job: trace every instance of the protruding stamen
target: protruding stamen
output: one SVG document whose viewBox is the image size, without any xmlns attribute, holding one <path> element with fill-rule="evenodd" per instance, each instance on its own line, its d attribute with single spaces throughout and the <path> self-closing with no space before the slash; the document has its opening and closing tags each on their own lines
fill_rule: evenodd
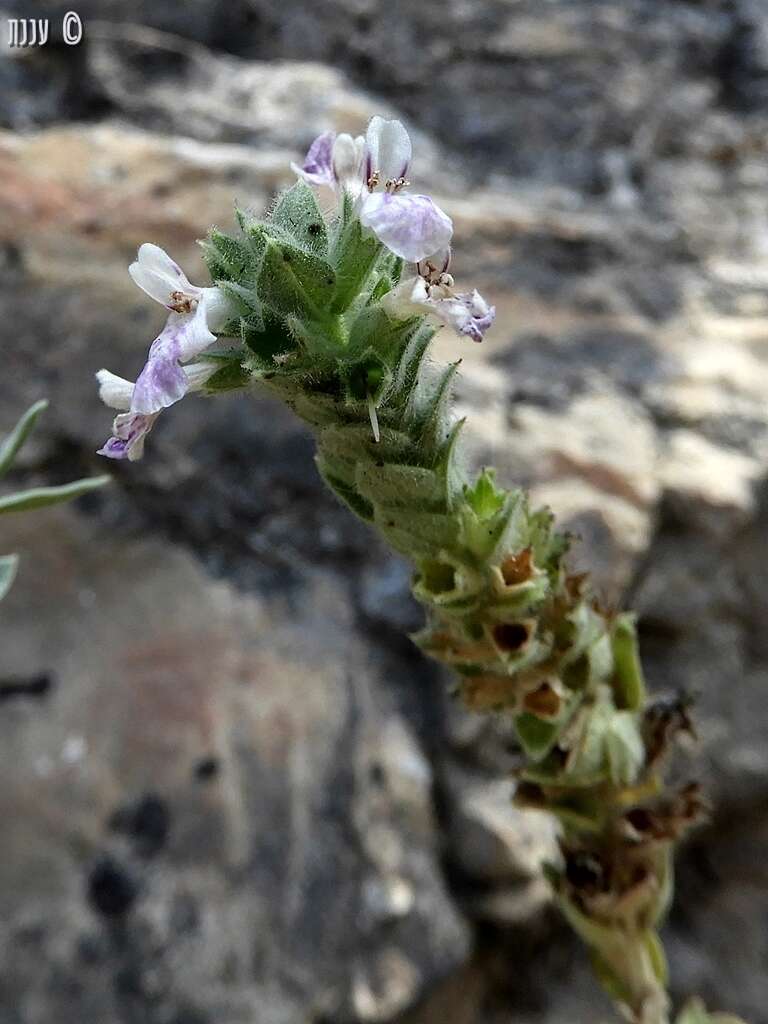
<svg viewBox="0 0 768 1024">
<path fill-rule="evenodd" d="M 373 192 L 379 183 L 379 171 L 374 171 L 368 176 L 366 184 L 369 191 Z"/>
<path fill-rule="evenodd" d="M 171 301 L 168 304 L 168 308 L 178 313 L 190 313 L 195 311 L 198 305 L 198 300 L 196 297 L 179 290 L 171 292 L 170 297 Z"/>
<path fill-rule="evenodd" d="M 376 406 L 374 399 L 369 393 L 367 397 L 369 416 L 374 439 L 376 443 L 380 443 L 380 434 Z"/>
<path fill-rule="evenodd" d="M 385 183 L 385 189 L 388 193 L 393 194 L 409 186 L 410 182 L 402 176 L 396 179 L 387 179 Z M 376 176 L 376 184 L 378 184 L 378 173 Z"/>
<path fill-rule="evenodd" d="M 426 282 L 431 287 L 438 287 L 444 290 L 447 296 L 454 285 L 454 280 L 451 274 L 447 273 L 451 260 L 451 251 L 448 247 L 443 254 L 436 254 L 444 256 L 442 260 L 436 262 L 434 257 L 417 262 L 417 272 Z"/>
</svg>

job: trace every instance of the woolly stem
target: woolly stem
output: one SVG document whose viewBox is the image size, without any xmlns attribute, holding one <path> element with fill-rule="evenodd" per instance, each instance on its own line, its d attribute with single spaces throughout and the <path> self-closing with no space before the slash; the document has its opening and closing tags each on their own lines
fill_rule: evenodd
<svg viewBox="0 0 768 1024">
<path fill-rule="evenodd" d="M 663 953 L 655 929 L 668 904 L 671 890 L 670 846 L 677 832 L 697 811 L 695 796 L 664 798 L 656 766 L 673 719 L 653 729 L 659 711 L 647 709 L 631 617 L 607 613 L 592 599 L 586 578 L 569 575 L 564 563 L 566 539 L 552 530 L 548 511 L 531 512 L 521 490 L 498 490 L 489 471 L 471 486 L 464 468 L 461 426 L 448 411 L 455 366 L 434 368 L 426 360 L 427 331 L 415 332 L 400 363 L 400 385 L 379 409 L 380 443 L 372 435 L 367 406 L 331 401 L 308 383 L 287 397 L 284 382 L 273 386 L 316 431 L 319 470 L 330 487 L 357 515 L 376 526 L 392 546 L 415 561 L 414 594 L 427 610 L 427 625 L 414 639 L 425 652 L 452 668 L 458 677 L 458 693 L 470 709 L 511 715 L 529 762 L 518 778 L 517 803 L 553 813 L 562 825 L 563 866 L 547 868 L 557 899 L 568 920 L 590 948 L 597 975 L 628 1016 L 639 1024 L 664 1024 L 668 1020 Z"/>
</svg>

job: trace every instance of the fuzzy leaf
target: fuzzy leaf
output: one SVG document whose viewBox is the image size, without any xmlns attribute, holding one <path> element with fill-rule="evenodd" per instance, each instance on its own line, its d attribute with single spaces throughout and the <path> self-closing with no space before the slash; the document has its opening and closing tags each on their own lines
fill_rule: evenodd
<svg viewBox="0 0 768 1024">
<path fill-rule="evenodd" d="M 364 234 L 349 196 L 345 194 L 331 247 L 331 260 L 336 272 L 336 286 L 331 307 L 331 312 L 340 313 L 347 309 L 362 291 L 383 250 L 381 245 L 374 236 Z"/>
<path fill-rule="evenodd" d="M 261 323 L 257 324 L 248 319 L 242 319 L 241 324 L 241 336 L 242 340 L 249 350 L 258 358 L 258 371 L 276 372 L 277 368 L 274 357 L 295 351 L 296 344 L 283 322 L 267 311 Z"/>
<path fill-rule="evenodd" d="M 231 281 L 243 285 L 245 281 L 254 279 L 258 269 L 258 261 L 252 248 L 244 241 L 237 240 L 215 228 L 210 231 L 207 239 L 201 243 L 205 262 L 213 279 Z"/>
<path fill-rule="evenodd" d="M 252 375 L 243 365 L 242 354 L 238 357 L 219 359 L 222 367 L 206 381 L 204 388 L 206 394 L 215 394 L 244 388 L 252 382 Z"/>
<path fill-rule="evenodd" d="M 280 195 L 269 219 L 271 224 L 283 229 L 294 241 L 298 247 L 310 250 L 319 256 L 326 257 L 328 252 L 328 232 L 322 213 L 314 192 L 303 180 L 298 180 L 293 186 Z"/>
<path fill-rule="evenodd" d="M 327 262 L 296 247 L 270 238 L 267 242 L 258 283 L 258 296 L 274 310 L 279 310 L 285 314 L 292 312 L 326 316 L 335 283 L 335 273 Z"/>
<path fill-rule="evenodd" d="M 424 511 L 440 511 L 439 506 L 443 504 L 443 494 L 438 476 L 432 471 L 418 466 L 396 465 L 378 466 L 374 463 L 366 465 L 361 463 L 357 468 L 357 484 L 359 492 L 376 505 L 410 508 L 416 507 Z"/>
<path fill-rule="evenodd" d="M 419 434 L 419 443 L 427 453 L 431 453 L 435 457 L 445 441 L 449 438 L 452 426 L 449 413 L 454 381 L 459 366 L 459 362 L 443 367 L 436 377 L 421 376 L 412 393 L 412 398 L 405 416 L 406 423 L 410 421 L 412 429 Z"/>
</svg>

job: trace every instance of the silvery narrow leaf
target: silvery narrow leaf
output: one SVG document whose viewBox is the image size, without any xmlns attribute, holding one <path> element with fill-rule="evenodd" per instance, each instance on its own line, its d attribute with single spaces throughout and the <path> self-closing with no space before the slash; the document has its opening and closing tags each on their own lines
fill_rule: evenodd
<svg viewBox="0 0 768 1024">
<path fill-rule="evenodd" d="M 6 595 L 14 580 L 18 565 L 18 556 L 14 554 L 9 555 L 0 556 L 0 601 Z"/>
<path fill-rule="evenodd" d="M 109 482 L 110 477 L 105 475 L 98 477 L 83 479 L 62 486 L 36 488 L 0 498 L 0 514 L 28 510 L 67 501 L 94 490 Z"/>
<path fill-rule="evenodd" d="M 26 440 L 32 430 L 39 415 L 47 408 L 48 404 L 47 400 L 40 400 L 32 405 L 22 416 L 11 433 L 0 446 L 0 477 L 4 476 L 10 468 L 19 450 Z"/>
</svg>

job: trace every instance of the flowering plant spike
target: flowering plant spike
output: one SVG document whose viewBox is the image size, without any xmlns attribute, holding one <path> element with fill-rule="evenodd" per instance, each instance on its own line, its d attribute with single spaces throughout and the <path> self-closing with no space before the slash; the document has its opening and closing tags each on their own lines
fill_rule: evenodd
<svg viewBox="0 0 768 1024">
<path fill-rule="evenodd" d="M 456 673 L 458 694 L 470 708 L 511 716 L 527 762 L 517 781 L 517 803 L 549 811 L 562 825 L 560 863 L 546 867 L 559 907 L 589 949 L 598 976 L 627 1019 L 639 1024 L 665 1024 L 669 1019 L 665 959 L 657 931 L 672 898 L 672 847 L 703 810 L 697 786 L 668 790 L 660 772 L 674 734 L 691 727 L 685 705 L 650 702 L 646 695 L 632 614 L 607 611 L 593 598 L 587 577 L 570 574 L 565 563 L 568 539 L 554 530 L 550 511 L 531 508 L 523 491 L 499 487 L 491 468 L 469 478 L 462 445 L 463 422 L 451 414 L 451 394 L 459 362 L 442 367 L 431 362 L 428 348 L 438 326 L 449 325 L 461 340 L 480 342 L 496 312 L 476 290 L 457 292 L 449 270 L 452 221 L 429 197 L 408 192 L 411 142 L 401 123 L 374 117 L 364 138 L 324 133 L 313 143 L 292 187 L 281 194 L 265 221 L 238 210 L 236 236 L 213 229 L 202 244 L 213 286 L 196 288 L 163 250 L 144 244 L 130 273 L 139 287 L 170 310 L 167 325 L 153 344 L 135 385 L 103 370 L 98 375 L 103 400 L 120 411 L 102 455 L 135 460 L 142 455 L 144 439 L 162 410 L 193 390 L 209 394 L 258 383 L 279 396 L 315 431 L 318 471 L 337 497 L 415 564 L 414 593 L 425 609 L 426 623 L 413 641 Z M 335 190 L 335 215 L 326 220 L 313 190 L 316 185 Z M 715 1022 L 697 1002 L 684 1009 L 678 1024 Z"/>
</svg>

